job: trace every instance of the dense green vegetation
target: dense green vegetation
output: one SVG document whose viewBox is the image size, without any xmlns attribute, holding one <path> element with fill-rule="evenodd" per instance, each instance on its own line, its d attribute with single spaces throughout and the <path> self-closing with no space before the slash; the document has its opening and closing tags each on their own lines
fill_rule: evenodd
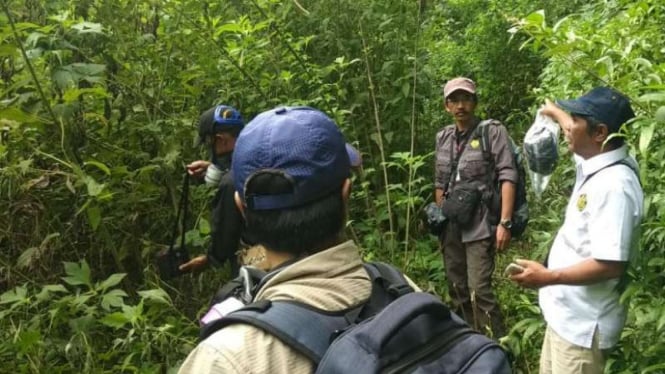
<svg viewBox="0 0 665 374">
<path fill-rule="evenodd" d="M 440 85 L 455 75 L 469 75 L 480 83 L 481 113 L 505 121 L 514 138 L 520 140 L 543 98 L 576 96 L 596 85 L 610 84 L 631 97 L 638 116 L 625 134 L 641 164 L 646 208 L 639 253 L 631 271 L 633 281 L 622 297 L 631 310 L 621 343 L 607 364 L 611 373 L 665 372 L 665 291 L 665 196 L 660 188 L 665 162 L 662 130 L 665 108 L 665 4 L 660 0 L 531 1 L 527 0 L 374 1 L 364 0 L 308 1 L 82 0 L 24 1 L 0 0 L 0 78 L 0 350 L 1 372 L 165 372 L 176 368 L 196 342 L 196 318 L 218 285 L 228 277 L 228 270 L 186 276 L 167 284 L 159 280 L 151 264 L 154 254 L 168 242 L 184 163 L 206 154 L 194 146 L 195 120 L 201 111 L 220 101 L 238 107 L 247 118 L 277 104 L 309 104 L 330 113 L 365 155 L 365 173 L 356 177 L 349 234 L 362 245 L 366 259 L 381 259 L 397 263 L 425 288 L 445 295 L 442 266 L 435 242 L 420 225 L 420 213 L 432 194 L 432 155 L 435 132 L 450 120 L 441 107 Z M 515 257 L 543 258 L 560 223 L 573 180 L 572 166 L 564 157 L 544 195 L 530 198 L 532 221 L 525 237 L 499 258 L 500 267 Z M 498 292 L 512 332 L 503 342 L 513 353 L 518 373 L 535 371 L 544 327 L 534 292 L 519 289 L 497 274 Z M 213 192 L 203 185 L 192 188 L 194 219 L 186 237 L 191 251 L 203 252 L 210 232 L 207 201 Z"/>
</svg>

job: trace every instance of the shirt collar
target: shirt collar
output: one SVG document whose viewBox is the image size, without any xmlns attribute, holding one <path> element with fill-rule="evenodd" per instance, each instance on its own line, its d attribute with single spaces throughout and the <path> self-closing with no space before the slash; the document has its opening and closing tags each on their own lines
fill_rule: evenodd
<svg viewBox="0 0 665 374">
<path fill-rule="evenodd" d="M 586 178 L 587 176 L 597 172 L 607 166 L 628 157 L 628 150 L 626 145 L 623 146 L 611 151 L 601 153 L 586 160 L 580 159 L 579 168 L 582 178 Z"/>
</svg>

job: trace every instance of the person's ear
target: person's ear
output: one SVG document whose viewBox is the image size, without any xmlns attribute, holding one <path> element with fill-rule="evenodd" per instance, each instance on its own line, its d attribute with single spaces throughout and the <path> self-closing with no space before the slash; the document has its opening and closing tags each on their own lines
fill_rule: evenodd
<svg viewBox="0 0 665 374">
<path fill-rule="evenodd" d="M 349 201 L 351 192 L 351 187 L 352 183 L 350 178 L 348 178 L 344 181 L 341 192 L 344 203 L 346 203 Z"/>
<path fill-rule="evenodd" d="M 245 207 L 240 196 L 238 192 L 236 191 L 234 194 L 234 201 L 236 206 L 238 210 L 242 215 L 243 217 L 245 216 L 244 209 L 245 211 Z"/>
<path fill-rule="evenodd" d="M 601 123 L 597 127 L 596 125 L 596 130 L 594 134 L 593 133 L 593 138 L 596 142 L 603 143 L 607 140 L 610 134 L 607 125 Z"/>
<path fill-rule="evenodd" d="M 442 103 L 444 108 L 448 113 L 452 113 L 452 109 L 450 109 L 448 105 L 448 101 L 444 98 Z"/>
</svg>

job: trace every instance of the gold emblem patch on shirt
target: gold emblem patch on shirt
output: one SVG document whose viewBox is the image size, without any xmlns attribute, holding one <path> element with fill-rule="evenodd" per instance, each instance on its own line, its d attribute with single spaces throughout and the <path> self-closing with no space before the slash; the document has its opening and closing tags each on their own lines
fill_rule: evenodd
<svg viewBox="0 0 665 374">
<path fill-rule="evenodd" d="M 584 210 L 587 204 L 587 195 L 585 194 L 581 194 L 578 198 L 577 203 L 577 207 L 580 212 Z"/>
<path fill-rule="evenodd" d="M 470 141 L 470 147 L 474 149 L 476 149 L 478 148 L 480 144 L 478 139 L 474 139 Z"/>
</svg>

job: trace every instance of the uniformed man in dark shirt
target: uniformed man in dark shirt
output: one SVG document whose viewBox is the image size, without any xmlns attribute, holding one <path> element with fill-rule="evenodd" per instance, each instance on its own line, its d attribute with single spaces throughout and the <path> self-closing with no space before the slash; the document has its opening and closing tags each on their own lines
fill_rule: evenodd
<svg viewBox="0 0 665 374">
<path fill-rule="evenodd" d="M 217 191 L 212 203 L 211 244 L 206 255 L 199 256 L 180 266 L 180 271 L 192 271 L 201 269 L 210 263 L 217 265 L 223 265 L 225 261 L 231 261 L 232 273 L 236 274 L 238 270 L 237 252 L 242 238 L 247 241 L 242 215 L 237 209 L 234 202 L 234 192 L 233 179 L 229 169 L 232 155 L 237 137 L 244 126 L 243 118 L 235 108 L 224 105 L 218 105 L 204 112 L 199 118 L 199 132 L 200 142 L 206 144 L 210 147 L 211 161 L 199 160 L 187 165 L 188 172 L 192 177 L 205 178 L 206 183 L 217 186 Z"/>
<path fill-rule="evenodd" d="M 507 249 L 511 236 L 510 230 L 515 196 L 515 183 L 519 180 L 506 128 L 497 121 L 492 121 L 488 129 L 491 159 L 486 158 L 481 147 L 480 131 L 475 131 L 481 120 L 474 114 L 477 103 L 476 85 L 471 79 L 460 77 L 450 80 L 444 87 L 444 107 L 453 117 L 454 123 L 441 130 L 436 137 L 435 194 L 435 202 L 440 206 L 445 203 L 446 197 L 464 184 L 478 186 L 482 193 L 469 222 L 462 224 L 454 219 L 450 219 L 440 238 L 450 296 L 457 313 L 478 330 L 485 333 L 491 332 L 493 337 L 498 338 L 504 335 L 503 317 L 491 286 L 491 279 L 495 264 L 494 258 L 495 252 Z M 500 194 L 501 200 L 500 212 L 492 213 L 489 208 L 492 194 Z"/>
</svg>

